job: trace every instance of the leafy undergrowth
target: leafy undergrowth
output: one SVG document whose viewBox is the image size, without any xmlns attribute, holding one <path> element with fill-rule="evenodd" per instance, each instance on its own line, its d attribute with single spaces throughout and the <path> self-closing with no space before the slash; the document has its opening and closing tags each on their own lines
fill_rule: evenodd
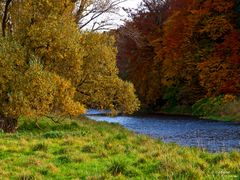
<svg viewBox="0 0 240 180">
<path fill-rule="evenodd" d="M 193 115 L 199 116 L 202 117 L 209 119 L 227 121 L 231 121 L 240 122 L 240 98 L 235 96 L 229 95 L 220 95 L 222 96 L 207 98 L 205 98 L 199 101 L 193 105 L 192 110 Z"/>
<path fill-rule="evenodd" d="M 0 133 L 0 179 L 132 179 L 214 179 L 240 179 L 240 152 L 212 154 L 195 148 L 190 148 L 180 147 L 174 144 L 166 144 L 142 135 L 135 134 L 125 129 L 121 126 L 117 124 L 110 124 L 103 122 L 95 122 L 82 117 L 75 120 L 63 120 L 60 125 L 46 118 L 42 118 L 39 122 L 41 129 L 37 128 L 34 122 L 21 117 L 18 133 L 14 134 L 6 134 Z"/>
</svg>

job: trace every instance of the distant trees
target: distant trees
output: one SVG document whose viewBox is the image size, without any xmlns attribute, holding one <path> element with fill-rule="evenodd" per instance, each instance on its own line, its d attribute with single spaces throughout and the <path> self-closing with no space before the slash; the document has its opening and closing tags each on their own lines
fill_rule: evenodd
<svg viewBox="0 0 240 180">
<path fill-rule="evenodd" d="M 6 27 L 6 32 L 0 40 L 0 102 L 0 117 L 3 119 L 2 128 L 5 132 L 15 132 L 17 125 L 17 120 L 19 116 L 23 115 L 35 118 L 46 115 L 76 116 L 85 112 L 85 107 L 92 107 L 101 109 L 106 108 L 110 109 L 115 112 L 132 113 L 137 110 L 139 106 L 139 102 L 134 93 L 134 89 L 131 83 L 123 82 L 117 75 L 118 71 L 116 65 L 116 49 L 113 47 L 114 43 L 114 39 L 106 34 L 92 33 L 84 33 L 79 30 L 72 12 L 76 5 L 69 0 L 64 1 L 52 0 L 32 0 L 28 1 L 13 1 L 9 7 L 8 12 L 8 17 L 11 17 L 11 22 L 13 26 L 12 32 Z"/>
<path fill-rule="evenodd" d="M 118 59 L 118 64 L 120 68 L 122 77 L 126 78 L 134 83 L 139 97 L 147 107 L 158 106 L 191 105 L 203 97 L 216 96 L 223 94 L 240 95 L 240 60 L 239 17 L 239 0 L 233 0 L 228 1 L 218 0 L 201 1 L 187 0 L 171 0 L 167 1 L 159 0 L 144 0 L 142 4 L 142 8 L 135 13 L 131 14 L 132 20 L 125 23 L 123 27 L 119 28 L 117 32 L 117 43 L 119 48 Z"/>
<path fill-rule="evenodd" d="M 132 21 L 126 22 L 125 26 L 122 27 L 117 30 L 118 59 L 118 64 L 123 78 L 127 77 L 127 79 L 134 83 L 135 88 L 136 87 L 139 97 L 144 104 L 152 104 L 156 103 L 161 96 L 161 92 L 159 68 L 160 64 L 155 60 L 156 53 L 154 50 L 154 44 L 158 43 L 160 37 L 162 33 L 159 28 L 165 20 L 165 6 L 169 6 L 162 1 L 143 1 L 143 7 L 135 14 L 131 14 L 132 17 Z"/>
</svg>

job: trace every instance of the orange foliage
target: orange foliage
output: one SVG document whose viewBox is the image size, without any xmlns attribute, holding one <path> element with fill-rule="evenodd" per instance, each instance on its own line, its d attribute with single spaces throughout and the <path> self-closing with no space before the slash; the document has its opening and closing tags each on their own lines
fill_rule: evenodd
<svg viewBox="0 0 240 180">
<path fill-rule="evenodd" d="M 125 66 L 125 72 L 131 72 L 128 76 L 128 80 L 133 80 L 138 92 L 142 92 L 142 89 L 151 89 L 154 95 L 158 94 L 157 98 L 161 99 L 160 105 L 169 102 L 164 102 L 165 99 L 173 96 L 179 105 L 184 102 L 191 103 L 205 96 L 216 96 L 222 94 L 240 95 L 240 31 L 236 23 L 236 17 L 240 15 L 235 10 L 236 0 L 207 0 L 203 1 L 191 0 L 173 0 L 164 2 L 168 5 L 161 6 L 165 11 L 160 11 L 159 16 L 164 17 L 159 25 L 151 20 L 153 11 L 144 12 L 144 19 L 140 10 L 134 19 L 125 25 L 129 29 L 133 29 L 139 33 L 140 41 L 141 46 L 130 38 L 121 37 L 121 42 L 125 41 L 126 46 L 120 46 L 120 52 L 123 47 L 125 52 L 124 59 L 128 59 L 128 66 Z M 143 97 L 147 97 L 149 93 L 138 93 Z M 154 4 L 157 1 L 149 0 L 145 0 Z M 189 98 L 182 102 L 182 97 Z M 147 79 L 151 79 L 155 77 L 155 81 Z M 120 53 L 119 58 L 123 57 Z M 172 92 L 168 91 L 172 88 Z"/>
</svg>

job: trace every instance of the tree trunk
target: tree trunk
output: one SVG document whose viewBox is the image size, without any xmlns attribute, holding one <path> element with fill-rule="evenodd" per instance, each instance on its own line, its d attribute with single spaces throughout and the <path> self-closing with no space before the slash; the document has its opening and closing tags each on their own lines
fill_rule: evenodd
<svg viewBox="0 0 240 180">
<path fill-rule="evenodd" d="M 6 133 L 14 133 L 16 132 L 17 124 L 18 123 L 17 119 L 13 118 L 1 118 L 0 121 L 0 129 L 1 129 Z"/>
<path fill-rule="evenodd" d="M 3 14 L 2 23 L 2 34 L 4 38 L 6 36 L 6 32 L 4 31 L 6 31 L 7 23 L 8 14 L 9 6 L 12 1 L 13 0 L 6 0 L 6 1 Z"/>
</svg>

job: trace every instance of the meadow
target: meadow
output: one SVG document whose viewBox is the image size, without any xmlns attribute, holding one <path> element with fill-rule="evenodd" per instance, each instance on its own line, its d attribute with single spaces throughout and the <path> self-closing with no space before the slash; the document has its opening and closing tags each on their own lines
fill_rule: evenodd
<svg viewBox="0 0 240 180">
<path fill-rule="evenodd" d="M 111 124 L 104 122 L 97 122 L 90 120 L 85 117 L 81 117 L 77 119 L 61 119 L 60 122 L 55 122 L 48 118 L 41 118 L 37 126 L 34 120 L 20 117 L 18 131 L 14 134 L 8 134 L 0 133 L 0 179 L 22 179 L 26 180 L 35 179 L 240 179 L 240 152 L 222 153 L 211 153 L 197 148 L 181 147 L 175 144 L 166 144 L 158 140 L 142 135 L 136 134 L 128 130 L 117 124 Z"/>
</svg>

